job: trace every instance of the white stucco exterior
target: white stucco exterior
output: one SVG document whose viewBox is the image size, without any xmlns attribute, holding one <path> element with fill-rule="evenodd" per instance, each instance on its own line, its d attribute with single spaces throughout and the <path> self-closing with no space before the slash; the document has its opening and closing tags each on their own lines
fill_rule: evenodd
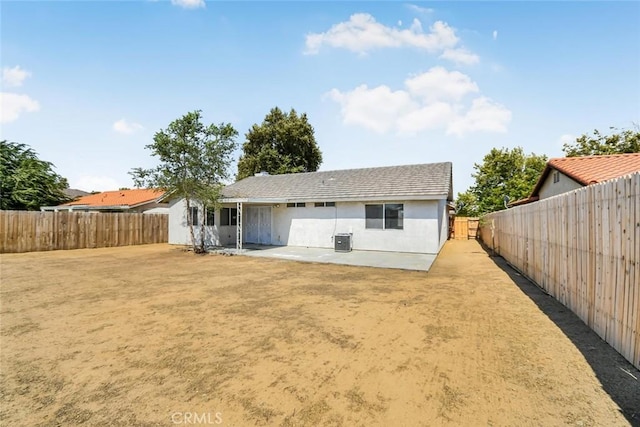
<svg viewBox="0 0 640 427">
<path fill-rule="evenodd" d="M 547 176 L 538 193 L 540 200 L 544 199 L 575 190 L 584 187 L 582 185 L 563 173 L 555 170 L 553 170 Z M 558 173 L 557 182 L 554 182 L 554 174 Z"/>
<path fill-rule="evenodd" d="M 339 233 L 352 233 L 353 250 L 369 250 L 437 254 L 448 237 L 448 207 L 445 199 L 433 200 L 386 200 L 362 202 L 351 201 L 337 202 L 331 207 L 315 207 L 313 202 L 307 202 L 305 207 L 287 207 L 286 203 L 260 204 L 243 203 L 243 228 L 244 240 L 255 240 L 259 235 L 262 244 L 325 248 L 334 248 L 334 236 Z M 365 224 L 365 204 L 400 203 L 404 205 L 403 229 L 366 229 Z M 175 200 L 170 203 L 169 214 L 169 244 L 190 244 L 190 239 L 185 200 Z M 206 244 L 213 246 L 235 245 L 236 240 L 236 226 L 220 226 L 220 212 L 216 212 L 214 226 L 205 226 Z M 247 218 L 259 218 L 262 224 L 256 229 Z M 199 221 L 204 220 L 204 213 L 200 205 L 198 217 Z M 249 213 L 253 206 L 262 208 L 260 215 L 256 211 Z M 235 204 L 224 205 L 235 209 Z M 200 232 L 200 227 L 196 227 L 197 237 Z M 268 222 L 270 229 L 264 230 Z"/>
</svg>

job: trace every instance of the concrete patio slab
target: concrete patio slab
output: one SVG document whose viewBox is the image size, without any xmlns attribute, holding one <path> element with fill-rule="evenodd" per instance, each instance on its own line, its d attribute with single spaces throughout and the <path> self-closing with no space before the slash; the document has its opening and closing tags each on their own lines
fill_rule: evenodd
<svg viewBox="0 0 640 427">
<path fill-rule="evenodd" d="M 257 246 L 251 245 L 243 248 L 242 255 L 258 257 L 285 259 L 299 261 L 373 267 L 411 270 L 428 271 L 436 258 L 436 254 L 401 253 L 397 252 L 365 251 L 336 252 L 332 249 L 283 246 Z"/>
</svg>

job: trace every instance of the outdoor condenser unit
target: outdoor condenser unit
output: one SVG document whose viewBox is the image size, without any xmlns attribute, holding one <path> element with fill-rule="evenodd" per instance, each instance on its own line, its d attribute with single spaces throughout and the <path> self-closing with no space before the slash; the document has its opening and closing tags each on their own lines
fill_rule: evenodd
<svg viewBox="0 0 640 427">
<path fill-rule="evenodd" d="M 352 235 L 349 233 L 340 233 L 336 234 L 334 239 L 335 249 L 336 252 L 350 252 L 352 249 Z"/>
</svg>

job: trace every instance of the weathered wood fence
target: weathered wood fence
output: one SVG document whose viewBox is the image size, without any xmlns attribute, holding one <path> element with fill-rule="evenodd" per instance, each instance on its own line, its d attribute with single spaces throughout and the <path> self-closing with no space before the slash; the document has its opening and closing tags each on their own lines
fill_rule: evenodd
<svg viewBox="0 0 640 427">
<path fill-rule="evenodd" d="M 0 253 L 5 253 L 105 247 L 158 243 L 168 242 L 168 214 L 118 213 L 60 212 L 0 211 Z"/>
<path fill-rule="evenodd" d="M 574 312 L 601 337 L 639 369 L 640 366 L 640 173 L 594 185 L 530 204 L 486 215 L 481 219 L 480 234 L 482 241 L 522 273 Z"/>
</svg>

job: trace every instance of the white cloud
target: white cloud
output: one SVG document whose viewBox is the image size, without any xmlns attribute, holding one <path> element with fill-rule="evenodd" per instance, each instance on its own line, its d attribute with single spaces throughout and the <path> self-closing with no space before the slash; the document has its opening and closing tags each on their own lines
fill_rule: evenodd
<svg viewBox="0 0 640 427">
<path fill-rule="evenodd" d="M 31 72 L 27 71 L 23 69 L 19 66 L 12 67 L 14 68 L 4 67 L 2 70 L 2 81 L 3 85 L 10 87 L 18 87 L 22 85 L 23 81 L 27 78 L 31 76 Z"/>
<path fill-rule="evenodd" d="M 205 1 L 203 0 L 171 0 L 171 4 L 181 7 L 189 9 L 203 8 L 206 7 Z"/>
<path fill-rule="evenodd" d="M 458 64 L 466 65 L 470 65 L 478 63 L 480 59 L 479 56 L 469 51 L 466 48 L 461 47 L 453 49 L 445 49 L 443 53 L 440 56 L 440 58 L 446 59 Z"/>
<path fill-rule="evenodd" d="M 311 33 L 306 36 L 306 47 L 305 54 L 318 54 L 322 46 L 346 49 L 357 53 L 364 54 L 376 48 L 411 47 L 422 49 L 432 53 L 455 47 L 459 41 L 454 29 L 444 22 L 438 21 L 431 26 L 428 33 L 424 33 L 421 22 L 415 18 L 409 29 L 402 29 L 386 26 L 377 22 L 372 15 L 364 13 L 359 13 L 351 16 L 349 21 L 339 23 L 334 25 L 327 31 L 323 33 Z"/>
<path fill-rule="evenodd" d="M 145 128 L 143 126 L 137 123 L 133 122 L 127 122 L 124 118 L 115 122 L 112 127 L 114 131 L 124 134 L 131 134 L 140 130 L 142 130 Z"/>
<path fill-rule="evenodd" d="M 405 89 L 394 90 L 384 85 L 372 88 L 363 84 L 350 91 L 342 92 L 334 88 L 327 94 L 330 99 L 340 104 L 343 123 L 350 125 L 357 125 L 378 133 L 395 132 L 399 134 L 413 134 L 430 129 L 442 129 L 448 134 L 463 136 L 469 133 L 481 131 L 490 132 L 507 132 L 507 126 L 511 119 L 511 112 L 505 107 L 484 96 L 477 97 L 469 103 L 464 101 L 465 96 L 479 92 L 478 86 L 465 74 L 455 71 L 450 72 L 442 67 L 434 67 L 427 72 L 405 79 Z"/>
<path fill-rule="evenodd" d="M 469 76 L 457 71 L 448 71 L 443 67 L 439 67 L 432 68 L 426 72 L 412 77 L 406 80 L 405 84 L 409 91 L 414 96 L 418 96 L 428 100 L 449 99 L 454 100 L 458 100 L 467 94 L 480 91 L 477 85 Z"/>
<path fill-rule="evenodd" d="M 17 120 L 23 112 L 37 112 L 40 108 L 40 104 L 35 100 L 26 95 L 22 94 L 9 93 L 5 92 L 0 92 L 0 123 L 7 123 Z"/>
<path fill-rule="evenodd" d="M 449 123 L 446 133 L 462 136 L 470 132 L 481 131 L 503 133 L 507 132 L 507 126 L 511 119 L 511 113 L 508 109 L 486 97 L 481 97 L 473 100 L 471 107 L 464 115 L 458 117 Z"/>
<path fill-rule="evenodd" d="M 497 40 L 498 35 L 498 31 L 496 30 L 494 30 L 492 34 L 493 40 Z"/>
<path fill-rule="evenodd" d="M 342 106 L 341 110 L 344 124 L 360 125 L 379 133 L 385 133 L 392 128 L 397 117 L 409 113 L 418 107 L 406 91 L 393 91 L 388 87 L 383 85 L 370 89 L 365 85 L 360 85 L 351 91 L 343 93 L 335 89 L 331 90 L 328 95 L 333 100 L 337 102 Z"/>
<path fill-rule="evenodd" d="M 106 176 L 98 176 L 84 175 L 70 182 L 70 187 L 72 188 L 79 189 L 90 192 L 91 191 L 102 191 L 117 190 L 121 187 L 116 179 Z"/>
<path fill-rule="evenodd" d="M 407 4 L 406 7 L 413 11 L 413 12 L 421 14 L 430 14 L 434 12 L 434 9 L 428 8 L 423 7 L 412 4 Z"/>
</svg>

